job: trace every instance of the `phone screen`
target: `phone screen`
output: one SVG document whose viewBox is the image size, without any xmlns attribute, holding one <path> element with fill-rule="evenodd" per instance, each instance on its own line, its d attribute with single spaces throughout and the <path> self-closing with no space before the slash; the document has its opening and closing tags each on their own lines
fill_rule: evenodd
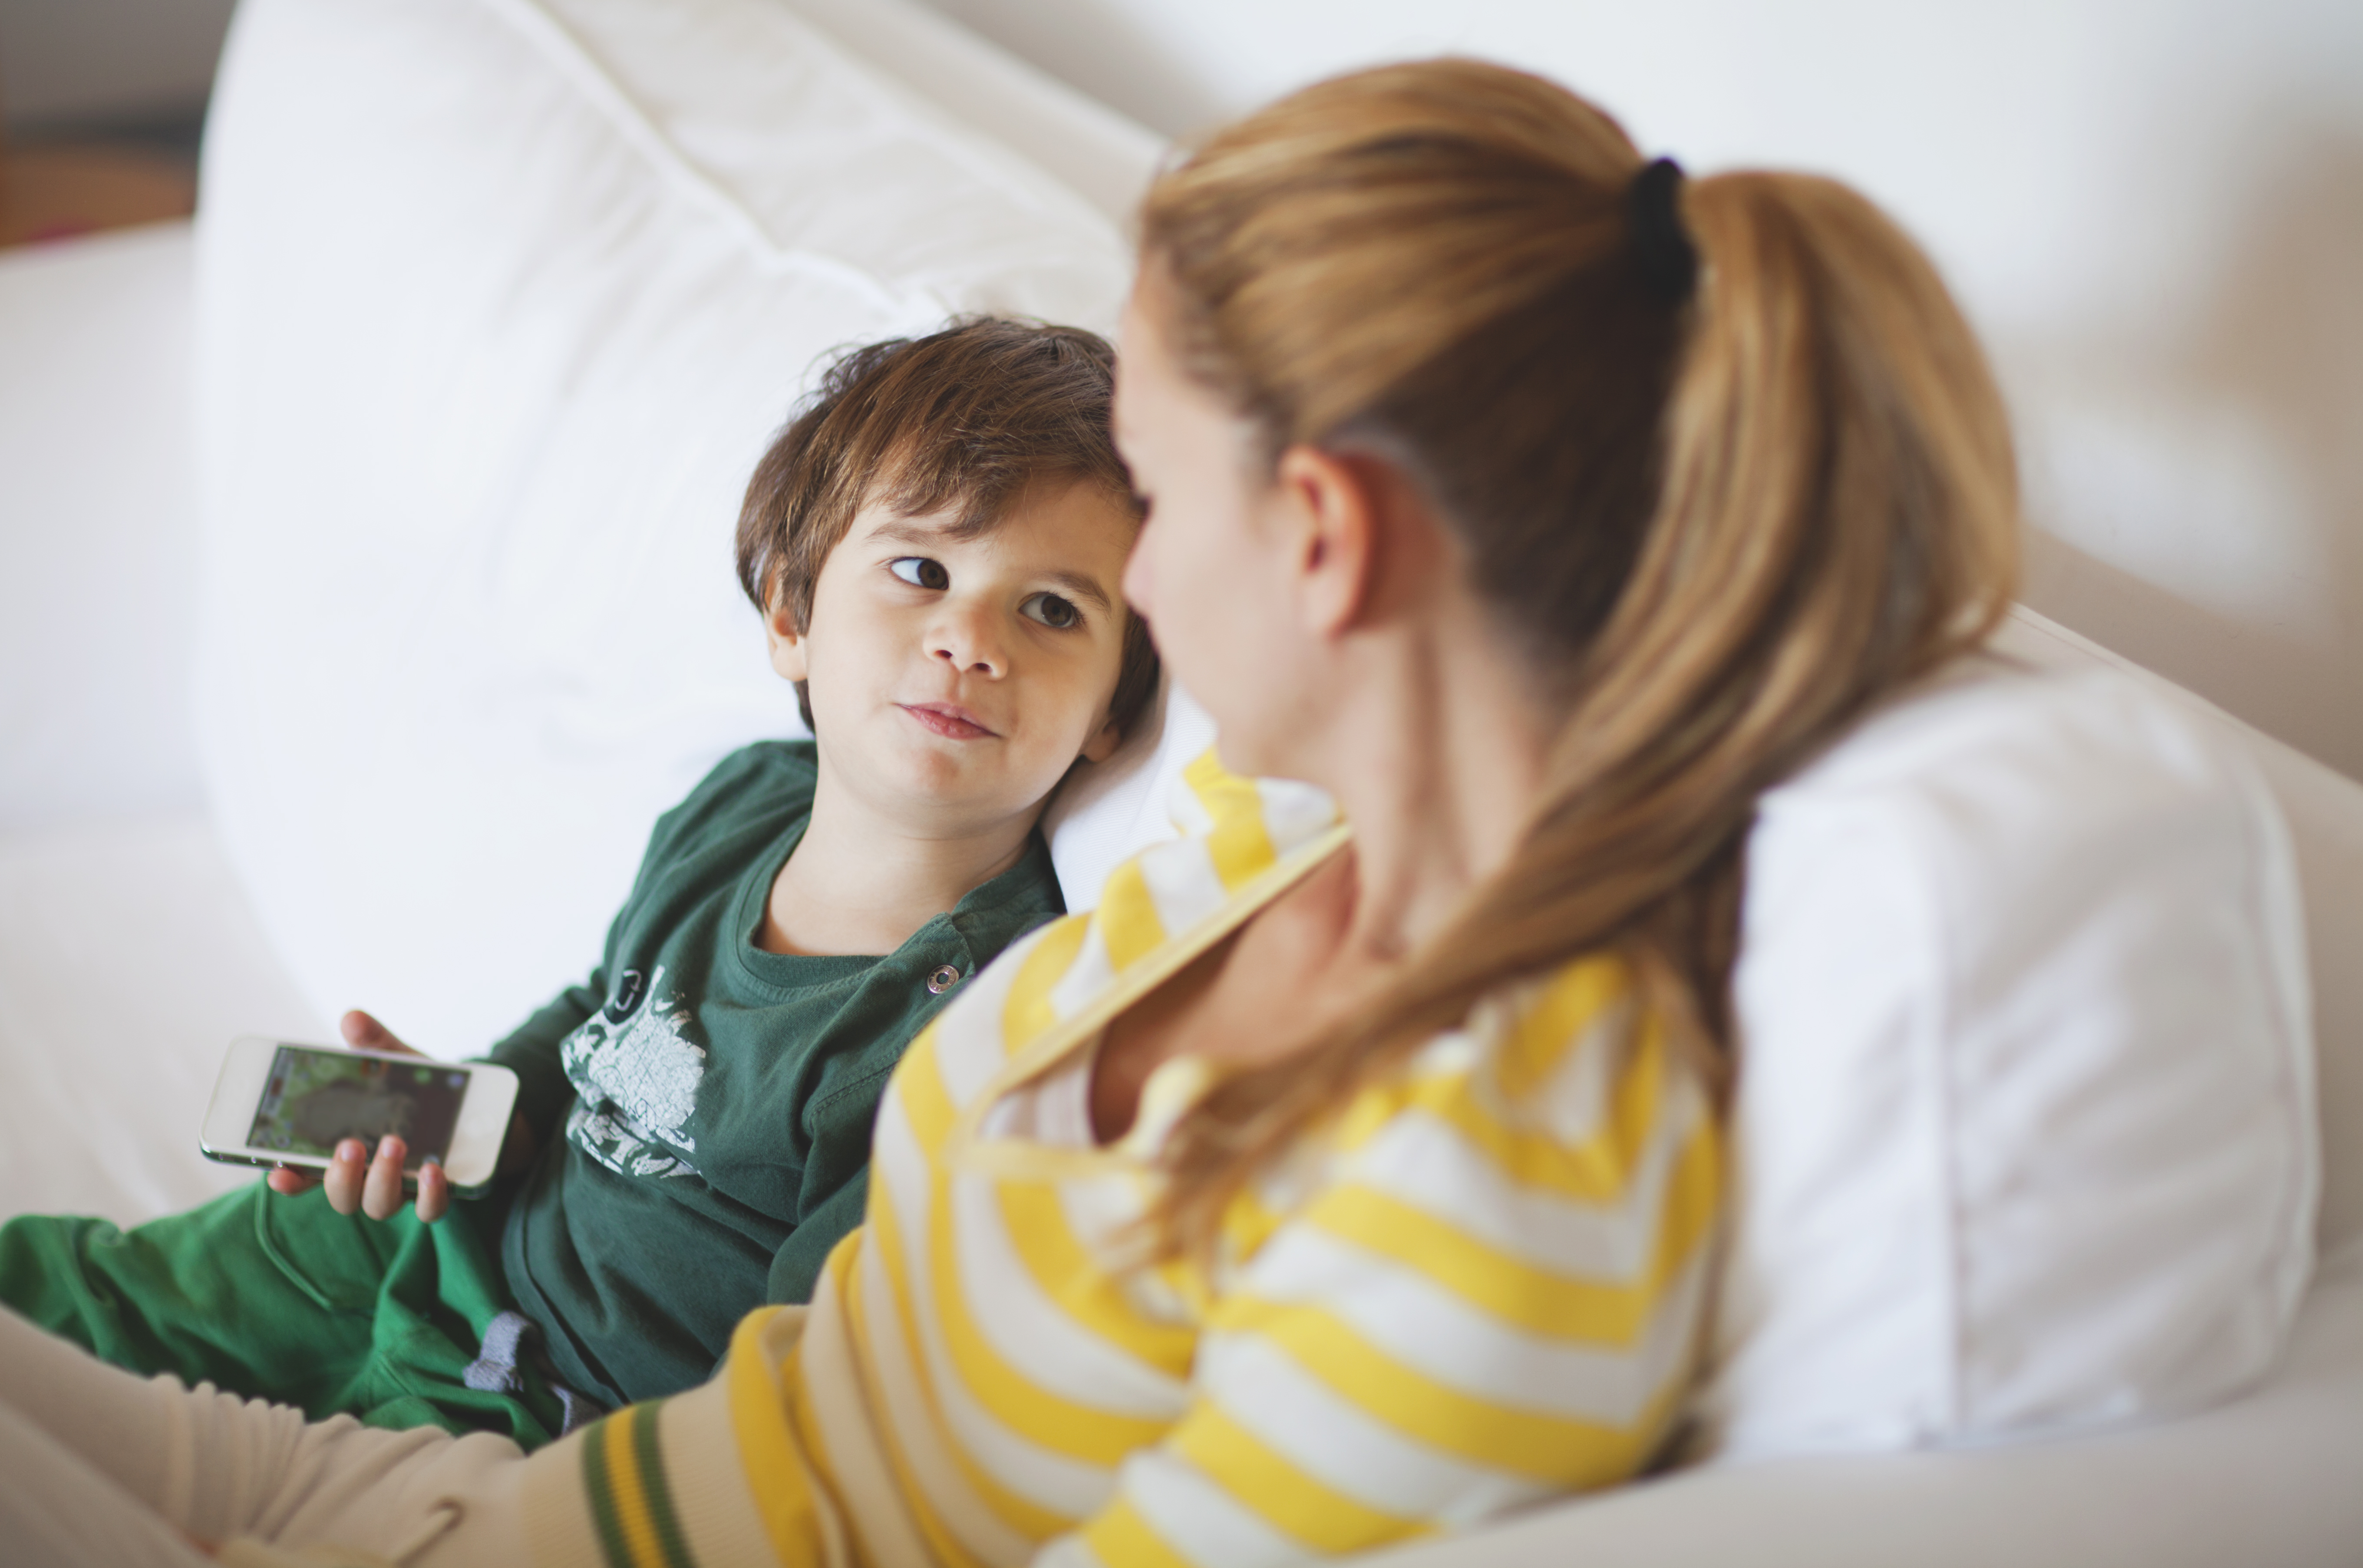
<svg viewBox="0 0 2363 1568">
<path fill-rule="evenodd" d="M 432 1062 L 414 1063 L 283 1045 L 277 1049 L 248 1141 L 253 1147 L 321 1157 L 331 1156 L 338 1140 L 354 1136 L 372 1143 L 389 1132 L 402 1137 L 409 1147 L 406 1163 L 415 1165 L 428 1156 L 446 1159 L 469 1077 L 465 1071 Z"/>
</svg>

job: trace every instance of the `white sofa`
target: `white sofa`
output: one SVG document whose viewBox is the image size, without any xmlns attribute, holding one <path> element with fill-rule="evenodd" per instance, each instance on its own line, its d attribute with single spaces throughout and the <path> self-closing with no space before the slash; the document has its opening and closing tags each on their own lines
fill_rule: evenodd
<svg viewBox="0 0 2363 1568">
<path fill-rule="evenodd" d="M 260 916 L 199 783 L 208 773 L 241 801 L 232 837 L 250 877 L 274 826 L 240 781 L 256 764 L 211 726 L 205 761 L 188 704 L 199 584 L 220 613 L 223 523 L 200 533 L 190 364 L 194 252 L 185 227 L 168 227 L 0 257 L 0 1209 L 98 1212 L 127 1222 L 175 1209 L 247 1178 L 198 1158 L 192 1131 L 226 1040 L 242 1031 L 328 1039 L 327 1006 L 381 999 L 324 988 L 316 935 L 290 924 L 286 866 L 265 878 Z M 2297 843 L 2313 958 L 2326 1168 L 2317 1272 L 2290 1351 L 2264 1388 L 2212 1413 L 2106 1436 L 1969 1451 L 1780 1459 L 1686 1471 L 1618 1494 L 1551 1509 L 1470 1540 L 1400 1554 L 1400 1562 L 1773 1563 L 2357 1564 L 2363 1554 L 2363 788 L 2206 708 L 2252 749 L 2286 811 Z M 954 30 L 888 6 L 815 1 L 797 6 L 939 106 L 983 124 L 1104 211 L 1119 211 L 1157 150 L 1153 140 L 1097 106 L 1077 102 Z M 2036 617 L 2020 616 L 2003 642 L 2032 662 L 2066 667 L 2112 662 L 2110 654 Z M 221 274 L 239 252 L 219 245 L 208 252 L 214 307 L 249 281 Z M 276 626 L 267 604 L 245 611 L 266 651 Z M 303 662 L 310 631 L 289 630 L 283 658 Z M 289 628 L 317 627 L 291 606 Z"/>
</svg>

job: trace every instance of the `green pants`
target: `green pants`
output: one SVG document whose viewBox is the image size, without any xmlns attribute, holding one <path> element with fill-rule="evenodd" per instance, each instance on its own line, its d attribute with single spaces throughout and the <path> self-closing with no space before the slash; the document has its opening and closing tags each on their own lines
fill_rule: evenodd
<svg viewBox="0 0 2363 1568">
<path fill-rule="evenodd" d="M 0 1303 L 114 1364 L 142 1373 L 172 1373 L 191 1385 L 208 1380 L 226 1391 L 299 1407 L 315 1419 L 346 1412 L 374 1427 L 491 1430 L 534 1448 L 561 1430 L 562 1407 L 540 1370 L 522 1365 L 506 1391 L 468 1387 L 464 1374 L 494 1318 L 514 1306 L 474 1203 L 462 1203 L 431 1227 L 407 1210 L 389 1222 L 336 1214 L 318 1189 L 295 1197 L 271 1193 L 260 1181 L 196 1209 L 124 1231 L 104 1219 L 28 1216 L 0 1225 Z"/>
</svg>

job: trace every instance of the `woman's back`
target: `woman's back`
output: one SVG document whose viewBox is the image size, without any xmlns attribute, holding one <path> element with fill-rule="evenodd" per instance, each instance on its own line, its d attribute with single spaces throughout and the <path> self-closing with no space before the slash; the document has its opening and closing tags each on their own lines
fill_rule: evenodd
<svg viewBox="0 0 2363 1568">
<path fill-rule="evenodd" d="M 1152 850 L 1115 874 L 1098 911 L 1050 926 L 988 973 L 912 1048 L 882 1102 L 865 1230 L 835 1253 L 808 1317 L 776 1318 L 769 1348 L 784 1396 L 732 1403 L 735 1429 L 776 1422 L 773 1441 L 804 1455 L 850 1531 L 881 1561 L 921 1545 L 935 1561 L 1021 1562 L 1062 1535 L 1076 1561 L 1244 1563 L 1376 1548 L 1631 1475 L 1657 1451 L 1689 1385 L 1720 1196 L 1720 1143 L 1707 1099 L 1650 1029 L 1627 1037 L 1632 998 L 1614 960 L 1586 960 L 1503 995 L 1345 1105 L 1333 1130 L 1230 1202 L 1218 1257 L 1143 1265 L 1158 1144 L 1205 1081 L 1204 1062 L 1176 1058 L 1151 1078 L 1134 1129 L 1114 1146 L 1093 1138 L 1087 1096 L 1104 1023 L 1348 847 L 1304 791 L 1228 778 L 1206 760 L 1190 776 L 1209 831 Z M 668 1430 L 665 1463 L 705 1449 L 686 1426 Z"/>
</svg>

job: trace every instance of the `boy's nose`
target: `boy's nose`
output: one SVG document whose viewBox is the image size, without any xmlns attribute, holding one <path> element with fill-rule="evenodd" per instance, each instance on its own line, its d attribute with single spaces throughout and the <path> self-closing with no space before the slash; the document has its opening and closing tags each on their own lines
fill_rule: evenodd
<svg viewBox="0 0 2363 1568">
<path fill-rule="evenodd" d="M 928 652 L 960 673 L 996 678 L 1006 673 L 1006 653 L 985 616 L 976 612 L 949 609 L 947 613 L 937 618 L 930 628 L 927 641 Z"/>
</svg>

